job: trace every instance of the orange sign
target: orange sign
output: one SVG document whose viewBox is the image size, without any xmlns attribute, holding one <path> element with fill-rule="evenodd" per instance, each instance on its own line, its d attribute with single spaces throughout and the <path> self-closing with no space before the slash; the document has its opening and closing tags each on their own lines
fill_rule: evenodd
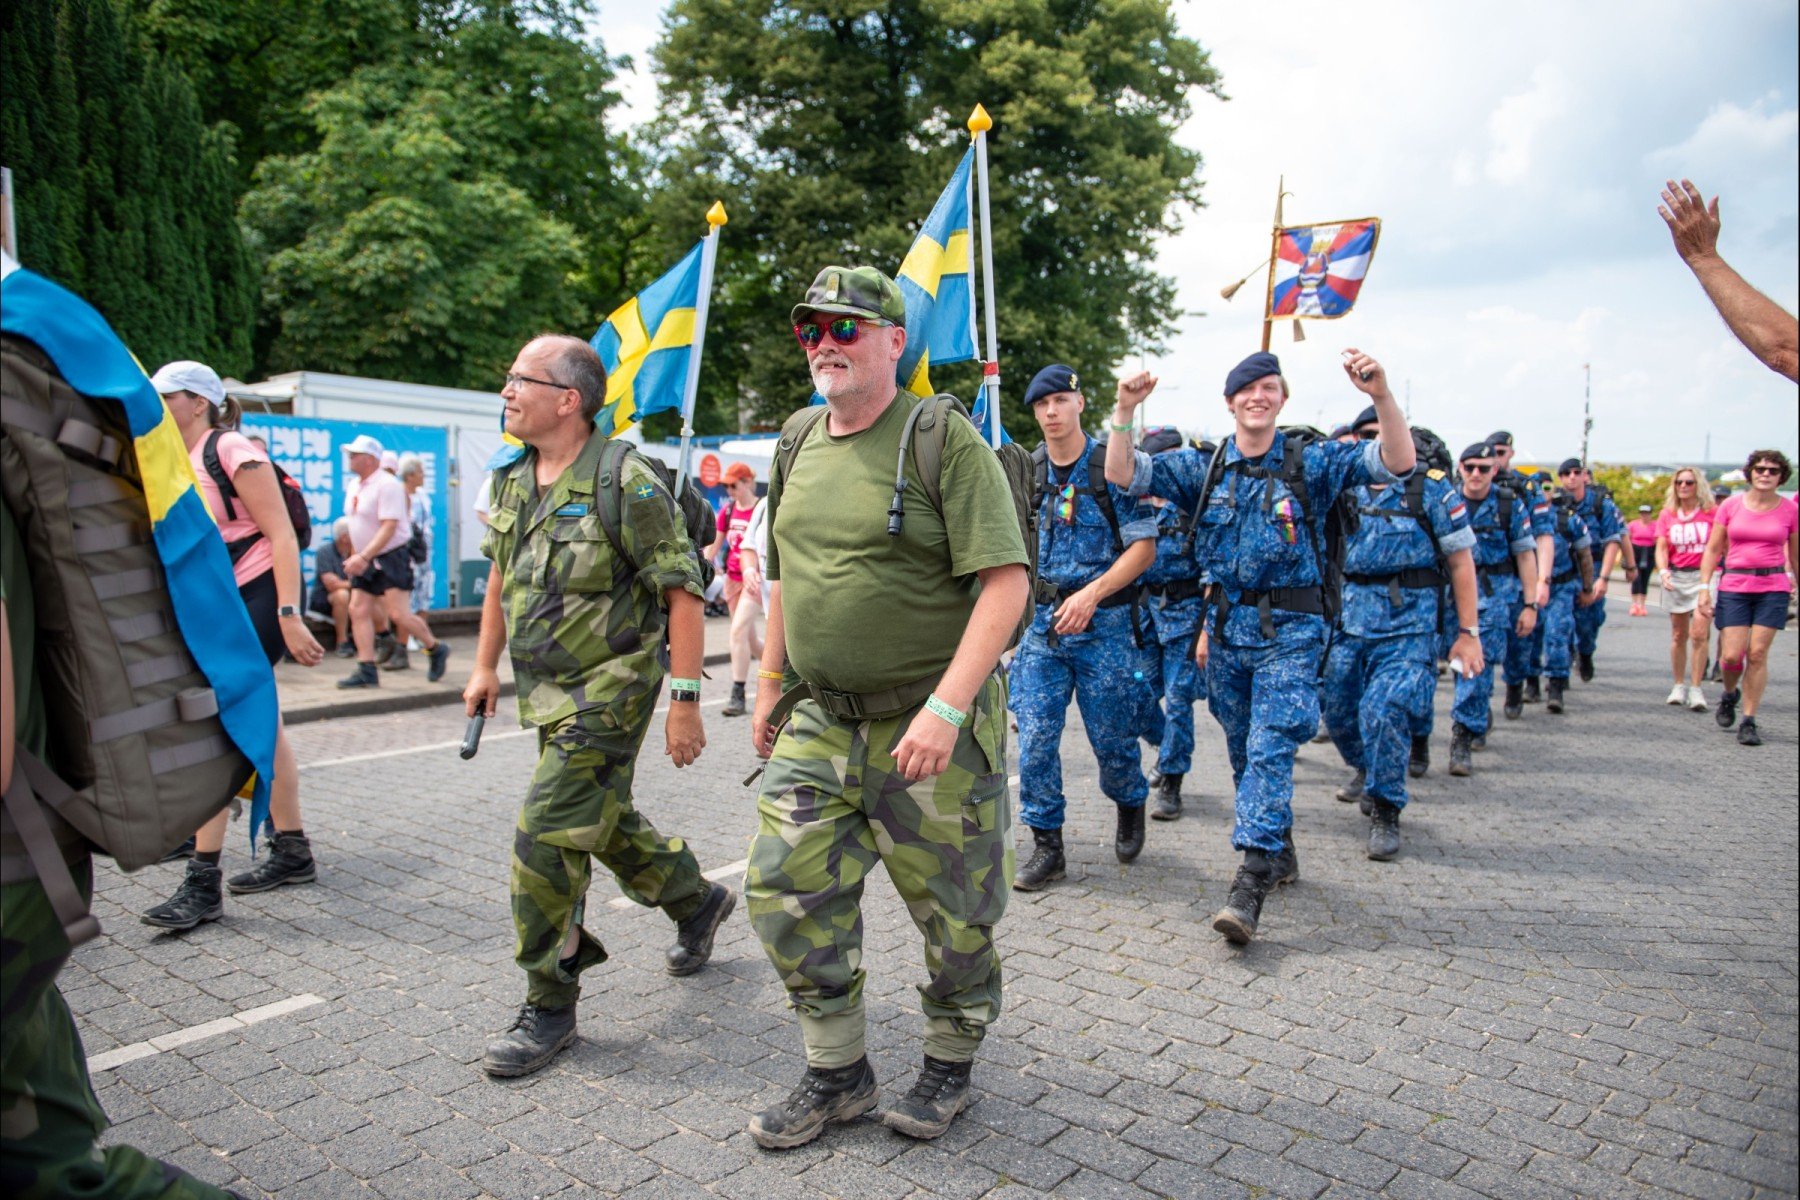
<svg viewBox="0 0 1800 1200">
<path fill-rule="evenodd" d="M 709 453 L 702 457 L 698 470 L 698 476 L 702 486 L 710 489 L 719 485 L 721 478 L 722 470 L 720 460 L 716 455 Z"/>
</svg>

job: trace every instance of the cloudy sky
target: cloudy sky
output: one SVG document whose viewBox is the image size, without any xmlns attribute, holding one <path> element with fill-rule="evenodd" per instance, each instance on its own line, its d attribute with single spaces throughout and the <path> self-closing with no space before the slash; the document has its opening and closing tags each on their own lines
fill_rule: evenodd
<svg viewBox="0 0 1800 1200">
<path fill-rule="evenodd" d="M 1515 431 L 1524 458 L 1555 460 L 1580 449 L 1584 362 L 1592 365 L 1592 457 L 1598 461 L 1691 459 L 1736 460 L 1755 445 L 1797 449 L 1796 389 L 1739 348 L 1673 251 L 1655 206 L 1662 181 L 1685 174 L 1722 199 L 1724 257 L 1792 312 L 1800 289 L 1800 128 L 1796 6 L 1787 0 L 1638 0 L 1469 6 L 1419 2 L 1351 4 L 1300 0 L 1274 8 L 1236 3 L 1179 4 L 1181 27 L 1211 52 L 1230 101 L 1199 97 L 1181 139 L 1203 153 L 1206 207 L 1186 215 L 1184 230 L 1159 248 L 1159 267 L 1181 283 L 1181 330 L 1147 365 L 1162 378 L 1150 417 L 1215 432 L 1229 426 L 1219 394 L 1226 370 L 1258 343 L 1261 287 L 1253 281 L 1229 304 L 1218 293 L 1266 254 L 1277 179 L 1286 175 L 1288 223 L 1380 215 L 1383 235 L 1356 311 L 1337 322 L 1309 322 L 1304 343 L 1278 325 L 1273 344 L 1295 389 L 1288 417 L 1330 426 L 1361 407 L 1337 365 L 1342 348 L 1357 345 L 1383 361 L 1417 422 L 1435 427 L 1455 449 L 1499 426 Z M 621 81 L 632 114 L 648 114 L 656 98 L 647 66 L 664 5 L 602 0 L 598 30 L 609 52 L 633 54 L 638 73 Z M 1010 363 L 1009 378 L 1022 381 L 1032 366 Z"/>
</svg>

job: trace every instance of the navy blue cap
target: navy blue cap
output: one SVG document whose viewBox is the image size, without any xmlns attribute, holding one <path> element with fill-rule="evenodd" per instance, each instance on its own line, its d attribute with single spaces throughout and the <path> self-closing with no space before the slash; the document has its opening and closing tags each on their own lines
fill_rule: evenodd
<svg viewBox="0 0 1800 1200">
<path fill-rule="evenodd" d="M 1583 468 L 1583 462 L 1578 458 L 1572 457 L 1563 461 L 1558 467 L 1557 472 L 1558 476 Z"/>
<path fill-rule="evenodd" d="M 1157 426 L 1146 429 L 1139 445 L 1139 449 L 1146 454 L 1153 456 L 1169 450 L 1180 448 L 1184 443 L 1180 430 L 1172 426 Z"/>
<path fill-rule="evenodd" d="M 1281 370 L 1278 358 L 1270 352 L 1260 351 L 1247 357 L 1231 370 L 1226 379 L 1224 395 L 1229 398 L 1250 384 L 1269 375 L 1281 375 Z"/>
<path fill-rule="evenodd" d="M 1354 430 L 1352 426 L 1348 424 L 1340 424 L 1333 427 L 1328 436 L 1333 440 L 1352 434 Z"/>
<path fill-rule="evenodd" d="M 1493 446 L 1486 442 L 1477 442 L 1464 449 L 1458 459 L 1459 463 L 1465 460 L 1492 457 L 1494 452 Z"/>
<path fill-rule="evenodd" d="M 1379 419 L 1375 407 L 1371 404 L 1359 413 L 1350 424 L 1351 430 L 1356 430 L 1365 425 L 1378 423 Z"/>
<path fill-rule="evenodd" d="M 1499 430 L 1489 435 L 1486 440 L 1489 445 L 1497 447 L 1502 446 L 1512 446 L 1514 442 L 1513 436 L 1509 431 Z"/>
<path fill-rule="evenodd" d="M 1052 364 L 1041 369 L 1032 379 L 1025 393 L 1024 402 L 1028 408 L 1047 396 L 1058 393 L 1080 391 L 1078 376 L 1072 368 L 1063 364 Z"/>
</svg>

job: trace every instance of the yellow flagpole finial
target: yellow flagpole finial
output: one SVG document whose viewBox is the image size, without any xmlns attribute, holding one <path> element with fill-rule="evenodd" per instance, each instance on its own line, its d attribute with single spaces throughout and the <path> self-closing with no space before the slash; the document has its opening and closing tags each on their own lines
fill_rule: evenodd
<svg viewBox="0 0 1800 1200">
<path fill-rule="evenodd" d="M 705 213 L 705 218 L 710 227 L 716 228 L 727 223 L 729 218 L 722 201 L 716 201 Z"/>
<path fill-rule="evenodd" d="M 992 128 L 993 122 L 985 107 L 978 103 L 967 121 L 967 126 L 972 134 L 981 134 Z"/>
</svg>

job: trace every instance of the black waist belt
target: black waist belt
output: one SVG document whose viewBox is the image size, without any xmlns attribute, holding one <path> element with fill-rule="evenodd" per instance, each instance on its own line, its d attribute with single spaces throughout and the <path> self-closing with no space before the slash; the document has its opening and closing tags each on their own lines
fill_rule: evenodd
<svg viewBox="0 0 1800 1200">
<path fill-rule="evenodd" d="M 778 730 L 800 702 L 811 698 L 835 719 L 857 721 L 879 719 L 894 716 L 923 702 L 933 692 L 942 674 L 927 677 L 883 691 L 871 693 L 853 693 L 836 691 L 803 681 L 783 694 L 770 714 L 769 725 Z"/>
<path fill-rule="evenodd" d="M 1447 578 L 1436 569 L 1420 568 L 1410 568 L 1391 574 L 1377 575 L 1345 573 L 1345 582 L 1368 586 L 1385 586 L 1391 603 L 1395 607 L 1400 607 L 1403 603 L 1402 589 L 1415 590 L 1438 590 L 1447 584 Z"/>
<path fill-rule="evenodd" d="M 1035 600 L 1041 604 L 1059 605 L 1080 590 L 1082 587 L 1059 588 L 1040 580 L 1037 586 Z M 1139 598 L 1143 589 L 1138 584 L 1134 583 L 1099 601 L 1096 607 L 1102 609 L 1119 607 L 1135 603 Z"/>
<path fill-rule="evenodd" d="M 1579 569 L 1571 569 L 1562 573 L 1553 576 L 1550 582 L 1553 587 L 1575 580 L 1579 578 Z"/>
<path fill-rule="evenodd" d="M 1495 575 L 1516 576 L 1518 572 L 1516 561 L 1510 556 L 1505 559 L 1491 564 L 1479 565 L 1477 569 L 1482 576 Z"/>
<path fill-rule="evenodd" d="M 1787 573 L 1787 567 L 1765 567 L 1743 568 L 1726 565 L 1721 570 L 1721 574 L 1732 574 L 1754 576 L 1763 576 L 1782 575 Z"/>
<path fill-rule="evenodd" d="M 1171 581 L 1161 584 L 1149 584 L 1144 586 L 1144 590 L 1153 596 L 1159 597 L 1165 605 L 1177 603 L 1199 596 L 1204 589 L 1198 577 Z"/>
<path fill-rule="evenodd" d="M 1218 606 L 1220 628 L 1227 621 L 1232 608 L 1245 605 L 1253 606 L 1258 610 L 1263 638 L 1271 639 L 1276 635 L 1271 615 L 1274 609 L 1297 613 L 1323 616 L 1325 611 L 1322 589 L 1318 586 L 1242 591 L 1236 601 L 1231 600 L 1220 585 L 1214 585 L 1209 594 Z"/>
</svg>

